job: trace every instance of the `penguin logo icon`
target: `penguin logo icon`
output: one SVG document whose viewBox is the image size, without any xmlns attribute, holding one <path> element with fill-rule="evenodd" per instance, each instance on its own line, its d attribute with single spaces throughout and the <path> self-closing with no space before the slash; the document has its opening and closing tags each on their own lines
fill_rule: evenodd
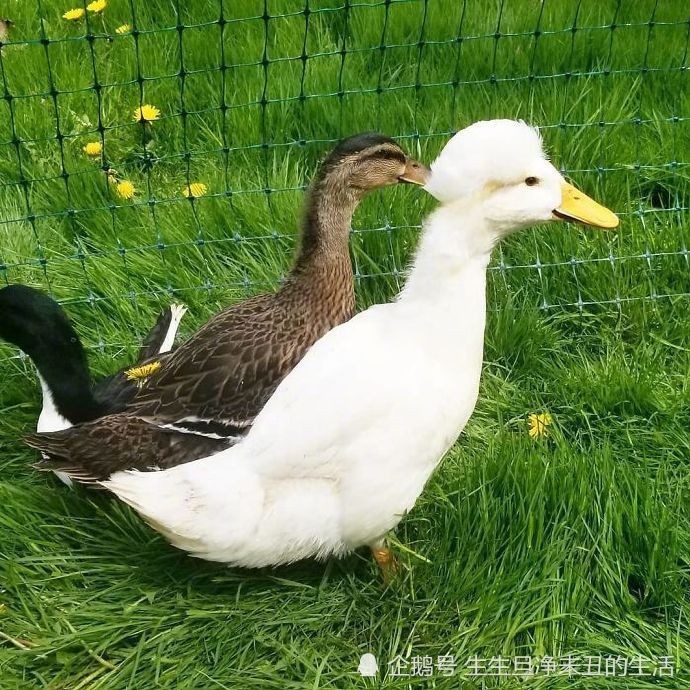
<svg viewBox="0 0 690 690">
<path fill-rule="evenodd" d="M 376 658 L 372 653 L 366 653 L 361 656 L 358 668 L 359 673 L 363 677 L 375 677 L 378 672 L 378 666 Z"/>
</svg>

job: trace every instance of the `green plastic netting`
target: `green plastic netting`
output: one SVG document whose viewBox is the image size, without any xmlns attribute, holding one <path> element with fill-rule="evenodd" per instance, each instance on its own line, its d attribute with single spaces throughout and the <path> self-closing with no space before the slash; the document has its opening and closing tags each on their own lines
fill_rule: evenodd
<svg viewBox="0 0 690 690">
<path fill-rule="evenodd" d="M 595 234 L 557 226 L 533 230 L 509 240 L 496 254 L 490 284 L 495 305 L 511 293 L 521 304 L 569 311 L 620 310 L 633 303 L 670 301 L 690 294 L 688 223 L 690 160 L 688 72 L 689 10 L 685 0 L 391 0 L 352 2 L 345 0 L 110 0 L 107 4 L 67 0 L 18 0 L 4 4 L 0 61 L 0 284 L 22 281 L 45 288 L 68 306 L 88 345 L 113 350 L 132 345 L 160 305 L 174 299 L 195 305 L 200 319 L 218 304 L 277 285 L 289 265 L 302 193 L 320 156 L 340 137 L 367 129 L 395 136 L 410 153 L 429 161 L 453 132 L 477 118 L 518 117 L 540 125 L 553 159 L 578 185 L 621 214 L 621 229 L 615 234 Z M 432 207 L 419 190 L 382 190 L 364 204 L 355 221 L 352 250 L 361 304 L 389 298 L 400 284 L 425 210 Z M 135 121 L 135 110 L 150 105 L 152 122 Z"/>
</svg>

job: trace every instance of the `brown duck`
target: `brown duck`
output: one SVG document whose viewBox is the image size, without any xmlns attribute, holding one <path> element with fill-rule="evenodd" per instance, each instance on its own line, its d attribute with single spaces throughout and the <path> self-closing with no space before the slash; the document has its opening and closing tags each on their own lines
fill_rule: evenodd
<svg viewBox="0 0 690 690">
<path fill-rule="evenodd" d="M 393 140 L 378 134 L 364 133 L 341 141 L 323 162 L 307 196 L 300 246 L 292 271 L 278 292 L 254 297 L 221 311 L 170 355 L 152 360 L 149 365 L 131 370 L 132 376 L 143 376 L 141 389 L 123 413 L 106 416 L 60 432 L 27 435 L 26 442 L 49 457 L 38 464 L 39 469 L 60 471 L 79 481 L 94 482 L 122 469 L 164 469 L 208 455 L 231 445 L 244 435 L 271 394 L 317 339 L 353 316 L 355 303 L 352 269 L 349 254 L 349 233 L 353 213 L 364 196 L 372 190 L 401 182 L 424 185 L 429 171 L 425 166 L 409 158 Z"/>
</svg>

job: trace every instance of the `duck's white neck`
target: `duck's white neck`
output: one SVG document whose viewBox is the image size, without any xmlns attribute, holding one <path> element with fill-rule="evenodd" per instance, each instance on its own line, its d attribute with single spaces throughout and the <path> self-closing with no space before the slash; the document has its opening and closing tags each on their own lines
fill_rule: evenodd
<svg viewBox="0 0 690 690">
<path fill-rule="evenodd" d="M 50 388 L 44 378 L 38 373 L 38 377 L 41 387 L 43 400 L 42 409 L 37 424 L 37 429 L 38 433 L 58 431 L 69 428 L 73 425 L 61 415 L 58 411 Z"/>
<path fill-rule="evenodd" d="M 439 207 L 427 220 L 416 256 L 404 288 L 399 297 L 400 302 L 431 302 L 441 305 L 447 301 L 455 302 L 460 309 L 468 306 L 465 300 L 480 292 L 483 304 L 486 270 L 490 259 L 491 251 L 497 240 L 497 234 L 492 232 L 491 226 L 475 204 L 465 201 Z"/>
</svg>

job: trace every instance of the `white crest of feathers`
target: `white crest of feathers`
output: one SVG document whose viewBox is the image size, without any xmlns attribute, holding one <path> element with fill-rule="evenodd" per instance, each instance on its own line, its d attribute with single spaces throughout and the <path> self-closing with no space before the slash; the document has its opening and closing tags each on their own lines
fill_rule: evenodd
<svg viewBox="0 0 690 690">
<path fill-rule="evenodd" d="M 527 166 L 536 159 L 546 159 L 539 130 L 521 121 L 504 119 L 477 121 L 460 131 L 451 138 L 431 166 L 431 177 L 424 189 L 444 204 L 474 194 L 488 184 L 508 184 L 520 178 Z M 500 167 L 495 166 L 497 161 L 501 162 Z"/>
</svg>

